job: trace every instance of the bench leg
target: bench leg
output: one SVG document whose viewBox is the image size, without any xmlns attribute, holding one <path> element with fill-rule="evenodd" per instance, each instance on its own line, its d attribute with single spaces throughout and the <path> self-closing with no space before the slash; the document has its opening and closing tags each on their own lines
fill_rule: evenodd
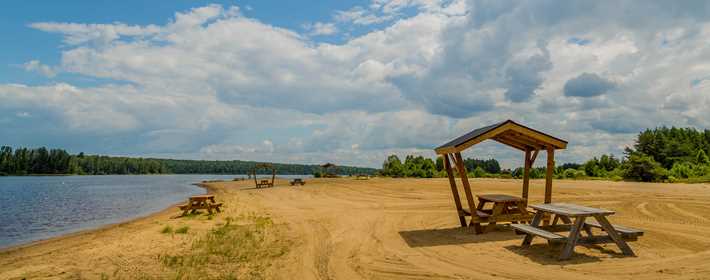
<svg viewBox="0 0 710 280">
<path fill-rule="evenodd" d="M 538 227 L 544 214 L 542 211 L 537 211 L 532 220 L 530 225 L 534 227 Z M 534 236 L 534 235 L 527 233 L 524 239 L 523 238 L 522 246 L 526 247 L 530 245 Z"/>
<path fill-rule="evenodd" d="M 576 218 L 574 224 L 571 229 L 569 235 L 568 240 L 560 255 L 559 260 L 566 260 L 570 258 L 573 252 L 580 234 L 581 229 L 584 224 L 585 217 L 581 216 Z"/>
<path fill-rule="evenodd" d="M 482 227 L 480 223 L 473 223 L 474 229 L 475 234 L 482 234 L 484 232 Z"/>
<path fill-rule="evenodd" d="M 588 237 L 593 237 L 593 234 L 591 226 L 590 226 L 586 224 L 584 224 L 582 228 L 583 228 L 583 229 L 586 233 Z"/>
<path fill-rule="evenodd" d="M 505 207 L 506 206 L 502 203 L 494 203 L 494 205 L 491 216 L 489 217 L 496 217 L 502 214 Z M 485 232 L 490 232 L 494 230 L 495 228 L 496 222 L 489 222 L 484 231 Z"/>
<path fill-rule="evenodd" d="M 603 215 L 598 215 L 594 217 L 599 223 L 608 235 L 617 245 L 625 255 L 629 256 L 633 256 L 635 255 L 633 251 L 608 221 Z"/>
</svg>

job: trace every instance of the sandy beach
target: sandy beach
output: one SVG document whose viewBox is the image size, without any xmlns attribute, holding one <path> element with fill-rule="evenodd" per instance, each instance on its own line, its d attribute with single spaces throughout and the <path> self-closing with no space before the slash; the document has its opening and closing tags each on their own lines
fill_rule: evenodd
<svg viewBox="0 0 710 280">
<path fill-rule="evenodd" d="M 182 256 L 197 248 L 196 244 L 216 228 L 246 216 L 268 217 L 273 222 L 272 243 L 284 248 L 283 254 L 271 254 L 259 260 L 246 259 L 251 265 L 236 267 L 233 271 L 238 278 L 292 279 L 628 279 L 710 279 L 710 236 L 710 184 L 652 184 L 625 182 L 556 180 L 552 201 L 568 202 L 613 210 L 618 213 L 610 217 L 612 223 L 643 229 L 646 233 L 638 241 L 629 243 L 638 256 L 624 257 L 615 245 L 578 246 L 571 261 L 556 261 L 559 250 L 536 238 L 531 248 L 520 248 L 521 237 L 503 225 L 490 234 L 474 235 L 470 229 L 459 228 L 447 179 L 400 179 L 378 178 L 363 180 L 339 178 L 334 179 L 309 179 L 304 187 L 289 187 L 286 180 L 277 180 L 275 188 L 253 189 L 253 181 L 210 183 L 205 186 L 225 205 L 224 211 L 212 217 L 204 215 L 174 219 L 180 212 L 174 207 L 138 220 L 16 247 L 0 252 L 0 279 L 132 279 L 195 278 L 191 272 L 169 265 L 164 256 Z M 520 180 L 476 179 L 471 182 L 476 193 L 500 193 L 520 195 Z M 530 203 L 540 203 L 543 194 L 544 181 L 532 181 Z M 204 278 L 222 278 L 220 270 L 213 267 L 200 272 Z M 190 229 L 184 233 L 164 233 L 165 227 Z"/>
</svg>

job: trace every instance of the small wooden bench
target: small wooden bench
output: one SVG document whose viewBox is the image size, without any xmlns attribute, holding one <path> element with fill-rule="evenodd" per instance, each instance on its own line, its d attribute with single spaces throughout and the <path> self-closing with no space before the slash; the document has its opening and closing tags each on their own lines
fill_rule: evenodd
<svg viewBox="0 0 710 280">
<path fill-rule="evenodd" d="M 548 240 L 548 243 L 563 243 L 567 241 L 567 237 L 532 226 L 525 224 L 511 224 L 510 226 L 517 231 L 523 232 L 525 233 L 534 235 Z"/>
<path fill-rule="evenodd" d="M 222 203 L 212 203 L 214 204 L 209 204 L 209 207 L 212 209 L 216 210 L 217 212 L 221 212 L 221 211 L 220 207 L 224 204 Z"/>
<path fill-rule="evenodd" d="M 642 230 L 623 226 L 611 224 L 613 225 L 611 225 L 623 238 L 628 239 L 634 239 L 640 236 L 643 236 L 644 232 Z M 585 225 L 604 230 L 601 224 L 600 224 L 596 221 L 585 221 Z"/>
<path fill-rule="evenodd" d="M 274 186 L 272 182 L 268 180 L 261 180 L 260 182 L 256 183 L 256 188 L 271 187 L 273 187 Z"/>
<path fill-rule="evenodd" d="M 480 218 L 487 218 L 490 216 L 490 212 L 492 211 L 484 210 L 476 210 L 476 215 Z M 462 209 L 463 214 L 466 216 L 471 216 L 471 212 L 465 209 Z"/>
<path fill-rule="evenodd" d="M 296 178 L 291 181 L 290 180 L 290 184 L 291 186 L 300 185 L 305 185 L 305 181 L 304 181 L 300 178 Z"/>
</svg>

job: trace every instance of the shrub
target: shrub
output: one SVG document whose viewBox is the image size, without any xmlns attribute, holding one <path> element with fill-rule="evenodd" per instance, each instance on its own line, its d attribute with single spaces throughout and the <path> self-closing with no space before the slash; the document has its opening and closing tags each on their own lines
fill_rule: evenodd
<svg viewBox="0 0 710 280">
<path fill-rule="evenodd" d="M 161 231 L 161 233 L 166 234 L 172 233 L 173 231 L 172 227 L 168 225 L 166 225 Z"/>
<path fill-rule="evenodd" d="M 175 230 L 175 233 L 178 234 L 186 234 L 188 232 L 189 228 L 188 226 L 183 226 Z"/>
<path fill-rule="evenodd" d="M 678 162 L 673 165 L 673 166 L 670 171 L 670 175 L 671 175 L 675 178 L 680 178 L 685 179 L 696 176 L 695 172 L 694 167 L 691 163 L 684 162 L 682 163 Z"/>
<path fill-rule="evenodd" d="M 654 161 L 651 157 L 641 153 L 633 153 L 628 156 L 628 160 L 623 163 L 623 174 L 624 178 L 634 180 L 648 182 L 656 182 L 667 178 L 669 172 L 663 168 L 658 162 Z"/>
<path fill-rule="evenodd" d="M 486 176 L 486 172 L 479 166 L 480 167 L 476 167 L 472 172 L 470 176 L 476 178 L 481 178 Z"/>
</svg>

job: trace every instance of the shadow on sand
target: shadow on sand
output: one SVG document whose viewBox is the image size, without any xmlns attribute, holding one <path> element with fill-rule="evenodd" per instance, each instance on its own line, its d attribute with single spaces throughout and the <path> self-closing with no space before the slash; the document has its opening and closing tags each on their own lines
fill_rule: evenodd
<svg viewBox="0 0 710 280">
<path fill-rule="evenodd" d="M 460 227 L 439 229 L 430 229 L 406 231 L 399 231 L 400 235 L 410 247 L 425 247 L 449 245 L 474 244 L 477 243 L 501 241 L 517 239 L 521 239 L 521 237 L 514 234 L 512 230 L 508 230 L 505 226 L 497 226 L 495 231 L 476 235 L 472 228 L 464 228 Z"/>
<path fill-rule="evenodd" d="M 504 246 L 504 248 L 512 252 L 525 257 L 537 263 L 544 265 L 567 265 L 597 262 L 601 262 L 601 258 L 580 253 L 575 250 L 570 259 L 562 261 L 558 259 L 564 244 L 558 244 L 551 246 L 546 243 L 537 243 L 525 248 L 519 245 Z M 619 252 L 602 247 L 598 245 L 583 245 L 579 244 L 576 248 L 584 247 L 599 251 L 610 256 L 612 258 L 621 258 L 628 257 Z"/>
</svg>

